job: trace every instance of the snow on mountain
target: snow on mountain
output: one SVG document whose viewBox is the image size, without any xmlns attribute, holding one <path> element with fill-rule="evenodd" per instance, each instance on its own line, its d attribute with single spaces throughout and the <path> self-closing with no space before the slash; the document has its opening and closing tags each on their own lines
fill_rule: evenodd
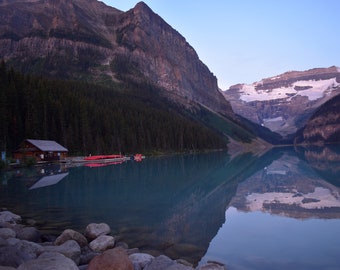
<svg viewBox="0 0 340 270">
<path fill-rule="evenodd" d="M 223 93 L 226 99 L 230 102 L 235 113 L 253 122 L 268 128 L 272 131 L 280 134 L 282 138 L 290 140 L 298 130 L 304 126 L 315 111 L 326 102 L 336 95 L 340 94 L 340 68 L 334 66 L 327 68 L 318 68 L 305 71 L 291 71 L 274 77 L 263 79 L 261 81 L 251 84 L 239 84 L 231 87 Z"/>
<path fill-rule="evenodd" d="M 291 86 L 271 89 L 264 89 L 258 90 L 255 88 L 263 82 L 252 84 L 246 84 L 239 90 L 240 99 L 246 102 L 257 101 L 262 101 L 280 99 L 287 98 L 290 100 L 298 95 L 303 96 L 307 96 L 310 101 L 319 99 L 328 94 L 333 90 L 340 85 L 336 80 L 336 78 L 332 78 L 327 80 L 318 80 L 298 81 L 294 82 Z M 273 79 L 279 78 L 278 76 Z"/>
</svg>

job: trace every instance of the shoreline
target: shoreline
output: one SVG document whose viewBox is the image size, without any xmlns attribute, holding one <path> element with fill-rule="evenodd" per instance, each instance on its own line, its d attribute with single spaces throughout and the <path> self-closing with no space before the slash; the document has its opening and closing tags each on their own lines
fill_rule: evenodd
<svg viewBox="0 0 340 270">
<path fill-rule="evenodd" d="M 181 270 L 227 270 L 226 266 L 217 262 L 208 262 L 203 265 L 195 266 L 188 262 L 180 258 L 172 259 L 162 254 L 157 256 L 141 251 L 137 248 L 130 248 L 126 243 L 119 240 L 120 237 L 111 235 L 111 229 L 107 223 L 89 223 L 84 230 L 84 234 L 69 228 L 62 229 L 62 233 L 58 236 L 42 234 L 36 227 L 37 221 L 30 219 L 25 220 L 20 216 L 4 208 L 0 208 L 0 269 L 12 270 L 16 269 L 21 270 L 36 270 L 49 268 L 56 270 L 68 269 L 75 270 L 104 270 L 108 269 L 133 270 L 160 270 L 164 269 Z"/>
</svg>

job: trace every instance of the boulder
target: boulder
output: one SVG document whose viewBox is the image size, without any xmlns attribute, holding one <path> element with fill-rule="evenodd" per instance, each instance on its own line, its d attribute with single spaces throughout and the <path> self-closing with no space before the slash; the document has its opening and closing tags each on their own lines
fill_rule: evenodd
<svg viewBox="0 0 340 270">
<path fill-rule="evenodd" d="M 14 245 L 15 248 L 23 254 L 25 254 L 25 258 L 28 259 L 33 259 L 37 258 L 40 254 L 44 252 L 44 248 L 40 245 L 36 243 L 25 240 L 22 240 L 20 241 Z"/>
<path fill-rule="evenodd" d="M 9 228 L 0 228 L 0 237 L 4 239 L 12 238 L 16 237 L 16 235 L 15 231 Z"/>
<path fill-rule="evenodd" d="M 32 227 L 22 227 L 24 228 L 16 229 L 16 236 L 18 239 L 30 241 L 35 242 L 39 242 L 41 234 L 40 233 L 36 228 Z"/>
<path fill-rule="evenodd" d="M 17 238 L 9 238 L 6 240 L 8 245 L 13 245 L 13 246 L 20 242 L 21 241 L 23 241 Z"/>
<path fill-rule="evenodd" d="M 5 266 L 17 267 L 25 261 L 37 258 L 44 250 L 43 247 L 38 244 L 24 240 L 20 240 L 15 238 L 9 238 L 0 248 L 0 265 Z"/>
<path fill-rule="evenodd" d="M 57 252 L 62 254 L 68 258 L 72 259 L 77 265 L 78 265 L 80 261 L 80 257 L 81 251 L 79 244 L 76 241 L 72 240 L 68 240 L 63 244 L 59 246 L 45 246 L 43 247 L 45 252 Z"/>
<path fill-rule="evenodd" d="M 98 236 L 105 235 L 109 234 L 111 230 L 109 226 L 105 223 L 91 223 L 86 227 L 85 234 L 88 239 L 92 240 L 98 237 Z"/>
<path fill-rule="evenodd" d="M 55 241 L 55 245 L 60 245 L 64 243 L 69 240 L 74 240 L 78 243 L 80 247 L 85 247 L 88 243 L 88 242 L 85 236 L 78 232 L 70 229 L 67 229 L 62 232 L 62 233 Z"/>
<path fill-rule="evenodd" d="M 85 265 L 89 264 L 90 261 L 96 256 L 100 254 L 101 253 L 95 252 L 92 250 L 87 246 L 83 248 L 82 247 L 80 258 L 80 265 Z"/>
<path fill-rule="evenodd" d="M 7 240 L 3 238 L 0 236 L 0 247 L 8 245 L 8 244 Z"/>
<path fill-rule="evenodd" d="M 21 217 L 9 211 L 3 211 L 1 212 L 0 213 L 0 224 L 5 223 L 16 224 L 16 223 L 21 221 Z"/>
<path fill-rule="evenodd" d="M 129 257 L 133 265 L 135 270 L 138 269 L 144 269 L 146 265 L 150 264 L 155 257 L 151 255 L 144 253 L 136 253 L 129 255 Z"/>
<path fill-rule="evenodd" d="M 0 265 L 4 266 L 17 267 L 24 262 L 29 259 L 26 254 L 23 253 L 14 246 L 4 246 L 0 247 Z"/>
<path fill-rule="evenodd" d="M 144 268 L 146 270 L 152 270 L 165 269 L 168 267 L 169 267 L 174 264 L 174 261 L 172 260 L 168 257 L 164 255 L 159 255 L 161 256 L 156 257 L 153 261 Z"/>
<path fill-rule="evenodd" d="M 156 270 L 160 269 L 167 270 L 194 270 L 192 267 L 175 262 L 177 261 L 172 260 L 168 257 L 164 255 L 159 255 L 161 256 L 156 257 L 152 262 L 145 267 L 144 270 Z"/>
<path fill-rule="evenodd" d="M 36 259 L 27 261 L 20 265 L 17 269 L 18 270 L 66 270 L 64 269 L 71 270 L 78 270 L 78 268 L 76 264 L 72 260 L 61 254 L 56 252 L 46 252 L 42 254 Z"/>
<path fill-rule="evenodd" d="M 102 235 L 98 237 L 91 242 L 90 242 L 89 246 L 93 251 L 98 252 L 102 252 L 115 246 L 115 241 L 114 237 L 106 235 Z"/>
<path fill-rule="evenodd" d="M 128 256 L 126 251 L 122 248 L 119 247 L 117 248 L 107 250 L 100 255 L 92 259 L 87 269 L 88 270 L 134 270 L 134 269 L 133 265 Z"/>
</svg>

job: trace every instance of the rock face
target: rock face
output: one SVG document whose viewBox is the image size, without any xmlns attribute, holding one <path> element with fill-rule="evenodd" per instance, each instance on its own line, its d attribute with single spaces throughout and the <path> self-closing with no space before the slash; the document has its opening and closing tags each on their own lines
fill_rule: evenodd
<svg viewBox="0 0 340 270">
<path fill-rule="evenodd" d="M 296 143 L 314 144 L 333 143 L 340 143 L 340 94 L 327 102 L 320 107 L 313 115 L 308 121 L 306 125 L 297 133 L 295 140 Z"/>
<path fill-rule="evenodd" d="M 217 86 L 217 79 L 201 61 L 195 51 L 181 35 L 156 14 L 143 2 L 138 3 L 133 9 L 123 12 L 95 0 L 15 0 L 13 1 L 0 1 L 0 57 L 21 71 L 63 78 L 102 81 L 131 79 L 148 81 L 160 87 L 164 88 L 169 96 L 188 105 L 192 101 L 202 104 L 222 114 L 232 115 L 231 106 L 223 97 Z"/>
<path fill-rule="evenodd" d="M 268 128 L 272 131 L 278 133 L 285 139 L 289 138 L 293 139 L 295 133 L 306 124 L 308 120 L 318 108 L 333 97 L 340 93 L 340 69 L 336 67 L 321 68 L 300 72 L 295 71 L 285 73 L 276 77 L 268 78 L 250 85 L 241 84 L 233 86 L 223 94 L 229 100 L 235 113 L 240 115 L 253 122 Z"/>
</svg>

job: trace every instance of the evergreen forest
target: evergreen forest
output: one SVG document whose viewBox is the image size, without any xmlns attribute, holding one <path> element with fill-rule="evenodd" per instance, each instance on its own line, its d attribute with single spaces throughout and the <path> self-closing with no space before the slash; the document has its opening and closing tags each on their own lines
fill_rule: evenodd
<svg viewBox="0 0 340 270">
<path fill-rule="evenodd" d="M 147 154 L 158 153 L 194 151 L 208 149 L 226 148 L 226 137 L 199 122 L 180 106 L 170 102 L 160 95 L 160 90 L 145 82 L 114 83 L 110 87 L 76 81 L 68 81 L 21 74 L 9 68 L 8 69 L 3 61 L 0 65 L 0 151 L 6 150 L 8 156 L 25 139 L 39 139 L 54 140 L 66 147 L 71 155 L 106 154 L 118 153 L 127 154 L 139 152 Z"/>
</svg>

